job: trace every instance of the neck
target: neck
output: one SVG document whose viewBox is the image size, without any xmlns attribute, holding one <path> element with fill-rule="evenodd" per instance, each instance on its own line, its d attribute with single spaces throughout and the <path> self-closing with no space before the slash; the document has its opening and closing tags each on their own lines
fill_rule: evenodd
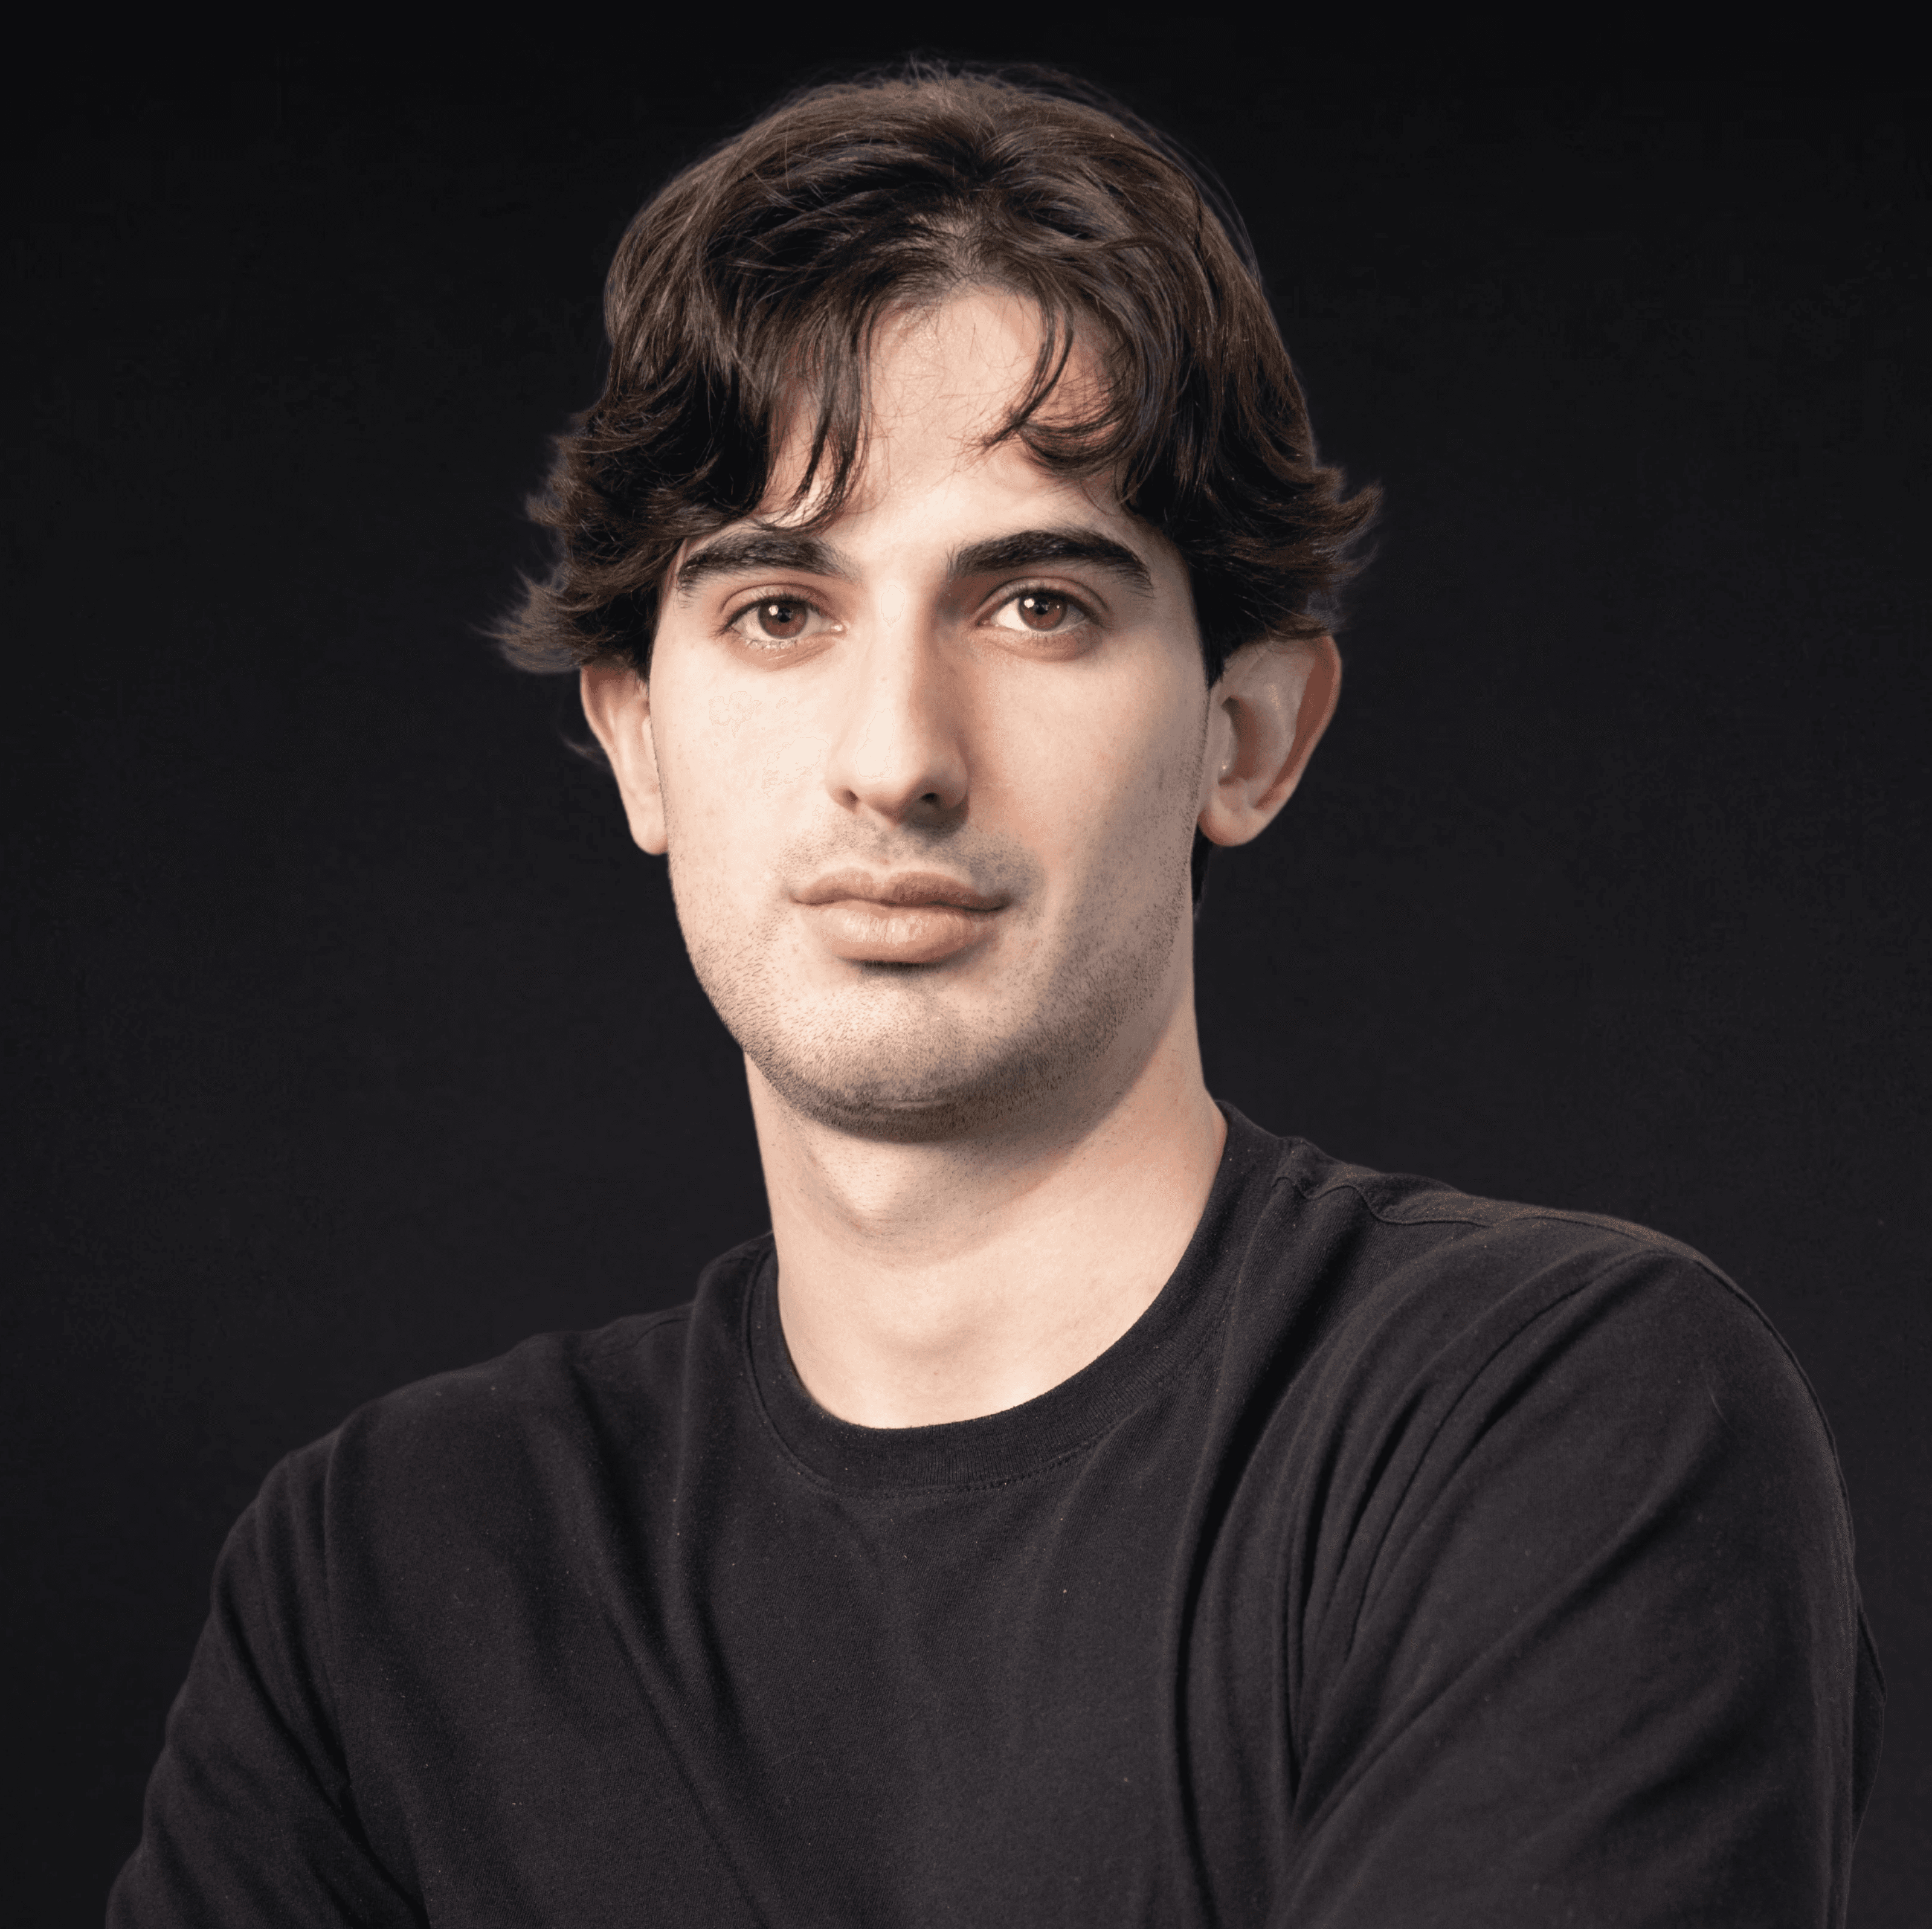
<svg viewBox="0 0 1932 1929">
<path fill-rule="evenodd" d="M 780 1318 L 791 1358 L 813 1400 L 835 1416 L 869 1427 L 901 1427 L 963 1420 L 1012 1407 L 1046 1391 L 1097 1358 L 1141 1317 L 1178 1263 L 1203 1210 L 1221 1155 L 1226 1126 L 1202 1080 L 1190 982 L 1137 1064 L 1113 1077 L 1117 1091 L 979 1138 L 911 1144 L 862 1138 L 807 1118 L 788 1105 L 752 1065 L 747 1069 L 778 1257 Z"/>
</svg>

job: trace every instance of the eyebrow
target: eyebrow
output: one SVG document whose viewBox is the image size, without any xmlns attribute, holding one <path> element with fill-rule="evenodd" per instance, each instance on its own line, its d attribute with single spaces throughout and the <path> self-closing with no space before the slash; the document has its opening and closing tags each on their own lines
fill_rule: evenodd
<svg viewBox="0 0 1932 1929">
<path fill-rule="evenodd" d="M 1084 564 L 1100 568 L 1123 579 L 1143 593 L 1150 593 L 1154 586 L 1150 572 L 1143 560 L 1126 545 L 1088 529 L 1072 527 L 1028 530 L 973 544 L 954 551 L 949 562 L 949 573 L 953 579 L 1001 573 L 1052 564 Z"/>
<path fill-rule="evenodd" d="M 1094 530 L 1076 526 L 1021 531 L 966 545 L 953 551 L 948 561 L 948 575 L 953 580 L 1057 564 L 1087 564 L 1118 576 L 1144 595 L 1153 591 L 1151 574 L 1144 562 L 1131 548 Z M 854 573 L 842 553 L 819 537 L 801 532 L 755 529 L 721 536 L 689 555 L 676 572 L 675 587 L 680 597 L 688 596 L 705 580 L 722 575 L 791 572 L 852 580 Z"/>
<path fill-rule="evenodd" d="M 765 572 L 797 572 L 850 579 L 852 573 L 838 551 L 819 538 L 804 532 L 755 530 L 722 536 L 689 555 L 676 571 L 676 588 L 680 596 L 688 596 L 704 580 L 717 576 Z"/>
</svg>

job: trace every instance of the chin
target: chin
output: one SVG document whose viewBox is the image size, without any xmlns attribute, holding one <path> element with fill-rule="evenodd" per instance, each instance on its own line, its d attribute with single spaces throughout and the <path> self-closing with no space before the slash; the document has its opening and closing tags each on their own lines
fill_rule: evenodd
<svg viewBox="0 0 1932 1929">
<path fill-rule="evenodd" d="M 1027 1132 L 1066 1113 L 1111 1102 L 1122 1076 L 1118 1047 L 1149 1001 L 1143 972 L 1081 974 L 1025 1013 L 958 1015 L 933 1006 L 883 1012 L 875 1004 L 819 1012 L 813 1024 L 798 1008 L 758 998 L 734 1010 L 714 998 L 727 1026 L 777 1096 L 800 1115 L 844 1133 L 894 1143 L 920 1143 Z"/>
<path fill-rule="evenodd" d="M 962 1066 L 956 1059 L 919 1068 L 853 1067 L 821 1064 L 802 1064 L 786 1054 L 748 1046 L 747 1055 L 789 1108 L 817 1123 L 849 1136 L 893 1143 L 916 1144 L 991 1136 L 1038 1124 L 1043 1113 L 1054 1112 L 1105 1054 L 1104 1048 L 1087 1054 L 1082 1064 L 1063 1054 L 1006 1057 L 990 1064 Z"/>
<path fill-rule="evenodd" d="M 692 962 L 720 1018 L 775 1095 L 799 1116 L 851 1136 L 904 1144 L 1023 1136 L 1109 1106 L 1140 1069 L 1131 1039 L 1151 1048 L 1166 1000 L 1178 923 L 1152 917 L 1111 934 L 1115 941 L 1037 958 L 988 998 L 967 997 L 947 972 L 877 964 L 838 989 L 814 991 L 796 976 L 782 981 L 757 947 L 692 944 Z"/>
</svg>

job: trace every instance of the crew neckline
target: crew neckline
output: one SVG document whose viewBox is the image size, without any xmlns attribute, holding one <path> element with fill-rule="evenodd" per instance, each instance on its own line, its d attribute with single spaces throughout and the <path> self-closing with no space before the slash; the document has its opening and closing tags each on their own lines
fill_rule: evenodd
<svg viewBox="0 0 1932 1929">
<path fill-rule="evenodd" d="M 964 1420 L 899 1428 L 872 1428 L 838 1419 L 818 1406 L 802 1385 L 784 1339 L 777 1306 L 776 1249 L 769 1238 L 761 1243 L 742 1298 L 743 1356 L 754 1397 L 779 1447 L 808 1474 L 831 1486 L 862 1489 L 962 1489 L 1004 1484 L 1074 1454 L 1110 1429 L 1192 1358 L 1216 1326 L 1238 1268 L 1229 1262 L 1241 1244 L 1242 1222 L 1258 1211 L 1270 1187 L 1250 1183 L 1266 1168 L 1280 1166 L 1287 1146 L 1219 1100 L 1228 1130 L 1208 1198 L 1187 1246 L 1166 1282 L 1136 1323 L 1088 1365 L 1046 1391 L 1013 1408 Z"/>
</svg>

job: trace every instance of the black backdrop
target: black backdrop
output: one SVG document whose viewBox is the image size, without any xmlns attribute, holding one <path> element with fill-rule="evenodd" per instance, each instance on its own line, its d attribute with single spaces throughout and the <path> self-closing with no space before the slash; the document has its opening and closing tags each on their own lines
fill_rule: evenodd
<svg viewBox="0 0 1932 1929">
<path fill-rule="evenodd" d="M 602 269 L 627 216 L 657 178 L 830 52 L 744 35 L 697 62 L 644 42 L 402 68 L 315 54 L 220 69 L 160 58 L 44 88 L 48 130 L 14 185 L 13 326 L 28 435 L 8 464 L 8 1564 L 14 1886 L 48 1922 L 95 1919 L 198 1626 L 220 1538 L 275 1459 L 390 1386 L 562 1327 L 684 1298 L 703 1260 L 765 1222 L 739 1061 L 688 972 L 660 867 L 632 851 L 604 783 L 561 748 L 569 692 L 499 668 L 478 634 L 538 554 L 518 514 L 552 430 L 595 389 Z M 1094 46 L 1052 34 L 950 50 L 1077 63 L 1209 155 L 1250 216 L 1328 453 L 1388 490 L 1383 551 L 1347 635 L 1344 706 L 1300 798 L 1262 844 L 1217 860 L 1201 944 L 1201 1012 L 1211 1086 L 1259 1121 L 1364 1162 L 1651 1222 L 1708 1251 L 1763 1304 L 1806 1364 L 1838 1432 L 1859 1529 L 1862 1582 L 1892 1689 L 1886 1754 L 1858 1860 L 1854 1921 L 1905 1924 L 1930 1882 L 1926 1420 L 1925 386 L 1916 335 L 1925 285 L 1927 152 L 1913 101 L 1788 62 L 1661 82 L 1638 60 L 1527 74 L 1468 61 L 1404 71 L 1335 56 L 1285 71 L 1167 33 Z"/>
</svg>

